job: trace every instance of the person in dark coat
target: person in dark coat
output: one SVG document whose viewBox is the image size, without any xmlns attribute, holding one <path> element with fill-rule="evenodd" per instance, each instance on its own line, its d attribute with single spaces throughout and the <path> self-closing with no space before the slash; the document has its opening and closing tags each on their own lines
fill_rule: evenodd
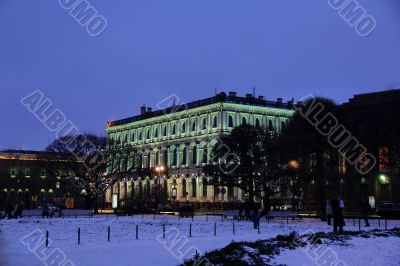
<svg viewBox="0 0 400 266">
<path fill-rule="evenodd" d="M 343 215 L 343 208 L 341 207 L 341 203 L 339 199 L 335 198 L 334 198 L 330 201 L 333 217 L 333 231 L 336 232 L 342 233 L 343 231 L 343 226 L 345 225 Z"/>
<path fill-rule="evenodd" d="M 244 204 L 241 202 L 239 206 L 239 220 L 243 220 L 244 218 L 243 214 L 244 208 Z"/>
<path fill-rule="evenodd" d="M 250 203 L 249 201 L 245 201 L 244 205 L 245 213 L 245 218 L 246 220 L 250 220 L 251 208 Z"/>
<path fill-rule="evenodd" d="M 361 215 L 365 222 L 365 227 L 369 227 L 370 225 L 368 219 L 369 213 L 371 208 L 368 202 L 364 200 L 361 204 Z"/>
<path fill-rule="evenodd" d="M 13 217 L 13 213 L 12 215 L 13 209 L 13 208 L 11 204 L 9 202 L 6 207 L 6 211 L 3 217 L 6 218 L 4 217 L 8 217 L 8 219 L 12 219 Z"/>
<path fill-rule="evenodd" d="M 259 216 L 259 212 L 258 208 L 256 204 L 254 204 L 253 210 L 251 212 L 251 220 L 253 221 L 254 229 L 257 229 L 259 225 L 260 218 Z"/>
</svg>

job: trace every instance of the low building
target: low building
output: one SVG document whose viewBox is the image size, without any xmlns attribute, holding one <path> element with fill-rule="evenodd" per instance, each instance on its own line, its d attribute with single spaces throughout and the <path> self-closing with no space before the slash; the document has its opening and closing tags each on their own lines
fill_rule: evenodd
<svg viewBox="0 0 400 266">
<path fill-rule="evenodd" d="M 7 150 L 0 152 L 0 206 L 3 210 L 7 204 L 23 204 L 25 209 L 36 209 L 40 204 L 47 203 L 53 203 L 57 205 L 64 205 L 65 198 L 68 193 L 68 187 L 61 181 L 61 176 L 65 176 L 65 172 L 67 167 L 64 153 L 53 153 L 37 151 L 15 150 Z"/>
</svg>

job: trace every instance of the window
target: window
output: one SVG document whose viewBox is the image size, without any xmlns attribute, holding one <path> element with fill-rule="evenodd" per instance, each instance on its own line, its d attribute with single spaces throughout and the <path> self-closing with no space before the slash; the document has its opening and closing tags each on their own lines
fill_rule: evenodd
<svg viewBox="0 0 400 266">
<path fill-rule="evenodd" d="M 271 120 L 269 120 L 269 124 L 268 129 L 269 131 L 273 131 L 274 129 L 273 124 Z"/>
<path fill-rule="evenodd" d="M 167 135 L 167 128 L 165 125 L 163 128 L 163 136 L 166 137 Z"/>
<path fill-rule="evenodd" d="M 206 147 L 204 147 L 201 160 L 201 163 L 207 163 L 207 151 L 208 151 Z"/>
<path fill-rule="evenodd" d="M 260 121 L 257 117 L 256 122 L 256 127 L 260 127 Z"/>
<path fill-rule="evenodd" d="M 380 147 L 379 150 L 379 170 L 381 173 L 385 173 L 389 172 L 389 151 L 388 147 Z"/>
<path fill-rule="evenodd" d="M 185 133 L 186 131 L 186 123 L 183 123 L 182 126 L 182 133 Z"/>
<path fill-rule="evenodd" d="M 207 189 L 208 183 L 206 178 L 203 178 L 203 185 L 202 183 L 203 187 L 203 197 L 207 197 Z"/>
<path fill-rule="evenodd" d="M 128 143 L 128 134 L 125 134 L 124 137 L 124 143 Z"/>
<path fill-rule="evenodd" d="M 202 121 L 202 128 L 203 130 L 206 129 L 207 125 L 206 120 L 206 118 L 203 118 Z"/>
<path fill-rule="evenodd" d="M 146 132 L 146 139 L 150 139 L 150 130 L 149 128 Z"/>
<path fill-rule="evenodd" d="M 283 130 L 284 129 L 286 125 L 284 121 L 282 121 L 281 124 L 281 130 Z"/>
<path fill-rule="evenodd" d="M 187 149 L 185 146 L 182 151 L 182 165 L 187 165 Z"/>
<path fill-rule="evenodd" d="M 233 127 L 234 125 L 233 121 L 233 117 L 230 115 L 228 119 L 228 127 Z"/>
<path fill-rule="evenodd" d="M 192 178 L 192 197 L 196 197 L 197 195 L 197 185 L 196 178 Z"/>
<path fill-rule="evenodd" d="M 186 197 L 186 180 L 184 177 L 182 180 L 182 196 L 185 197 Z"/>
<path fill-rule="evenodd" d="M 245 125 L 247 124 L 247 120 L 244 116 L 242 119 L 242 124 Z"/>
<path fill-rule="evenodd" d="M 156 128 L 155 130 L 154 137 L 157 138 L 158 138 L 158 129 Z"/>
<path fill-rule="evenodd" d="M 142 131 L 139 132 L 138 140 L 141 141 L 142 139 Z"/>
<path fill-rule="evenodd" d="M 217 123 L 217 118 L 216 115 L 213 119 L 213 128 L 216 128 L 218 126 Z"/>
<path fill-rule="evenodd" d="M 192 125 L 192 131 L 196 131 L 196 122 L 193 122 Z"/>
<path fill-rule="evenodd" d="M 134 142 L 135 140 L 135 134 L 133 131 L 131 134 L 131 142 Z"/>
<path fill-rule="evenodd" d="M 192 163 L 193 165 L 197 165 L 197 148 L 198 147 L 194 146 L 192 152 Z"/>
<path fill-rule="evenodd" d="M 172 155 L 172 166 L 177 166 L 177 149 L 175 148 Z"/>
<path fill-rule="evenodd" d="M 175 135 L 176 133 L 176 128 L 175 123 L 172 127 L 172 135 Z"/>
</svg>

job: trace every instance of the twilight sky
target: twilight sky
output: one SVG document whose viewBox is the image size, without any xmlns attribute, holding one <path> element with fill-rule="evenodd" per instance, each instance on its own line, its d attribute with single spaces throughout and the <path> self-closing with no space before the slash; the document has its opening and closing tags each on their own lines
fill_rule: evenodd
<svg viewBox="0 0 400 266">
<path fill-rule="evenodd" d="M 21 98 L 38 89 L 53 102 L 53 107 L 62 110 L 67 118 L 83 131 L 103 134 L 107 121 L 137 114 L 142 103 L 155 107 L 157 103 L 172 94 L 178 95 L 183 103 L 212 96 L 216 87 L 221 91 L 237 90 L 239 94 L 249 93 L 254 85 L 257 94 L 265 95 L 267 99 L 274 100 L 278 97 L 297 99 L 311 93 L 331 98 L 340 103 L 346 100 L 354 94 L 400 87 L 400 0 L 357 0 L 377 22 L 376 30 L 367 37 L 361 37 L 328 5 L 327 0 L 252 0 L 196 0 L 92 0 L 88 1 L 108 20 L 108 27 L 100 37 L 92 37 L 59 5 L 57 0 L 0 0 L 0 111 L 1 115 L 0 148 L 42 149 L 54 139 L 54 133 L 49 132 L 43 124 L 20 103 Z"/>
</svg>

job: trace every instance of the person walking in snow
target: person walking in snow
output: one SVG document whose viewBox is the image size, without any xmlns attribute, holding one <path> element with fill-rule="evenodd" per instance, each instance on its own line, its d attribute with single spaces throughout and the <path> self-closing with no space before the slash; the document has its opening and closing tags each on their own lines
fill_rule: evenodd
<svg viewBox="0 0 400 266">
<path fill-rule="evenodd" d="M 331 225 L 332 215 L 333 217 L 332 209 L 331 205 L 330 200 L 327 200 L 326 205 L 326 213 L 327 221 L 328 225 Z"/>
<path fill-rule="evenodd" d="M 343 201 L 338 199 L 339 198 L 335 198 L 330 200 L 333 216 L 333 232 L 337 232 L 342 233 L 343 231 L 343 226 L 345 225 L 343 215 L 343 211 L 344 205 Z"/>
<path fill-rule="evenodd" d="M 371 208 L 368 202 L 364 200 L 363 200 L 361 204 L 361 215 L 365 222 L 365 227 L 369 227 L 370 225 L 368 219 L 369 213 Z"/>
</svg>

